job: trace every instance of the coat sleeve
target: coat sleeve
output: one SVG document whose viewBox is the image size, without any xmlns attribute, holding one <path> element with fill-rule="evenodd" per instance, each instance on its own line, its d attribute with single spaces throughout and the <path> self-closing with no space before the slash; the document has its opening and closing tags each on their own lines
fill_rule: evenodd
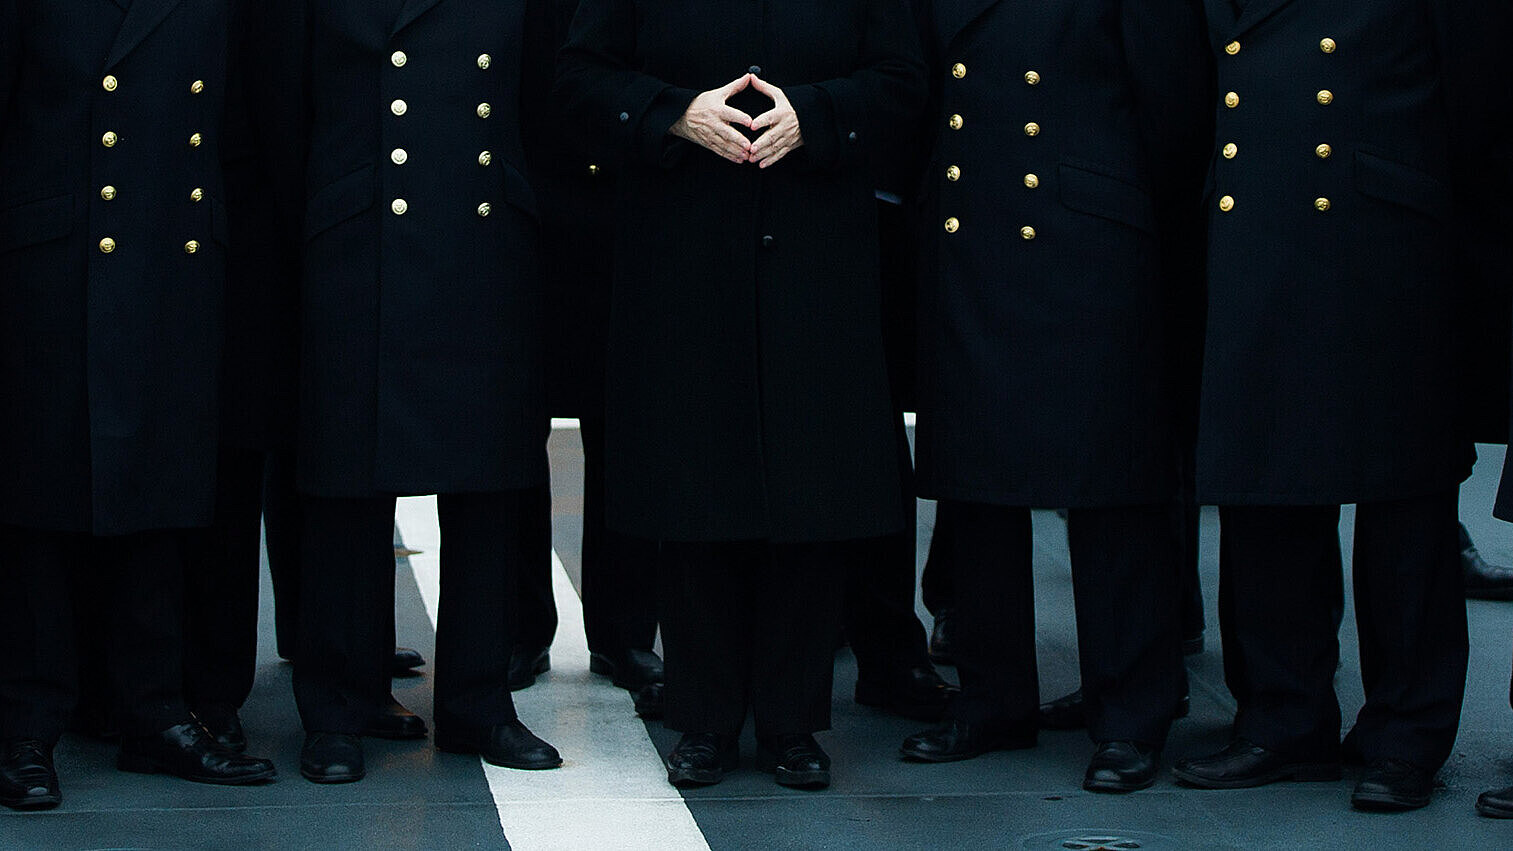
<svg viewBox="0 0 1513 851">
<path fill-rule="evenodd" d="M 574 17 L 565 45 L 558 56 L 553 96 L 575 129 L 596 153 L 638 159 L 651 165 L 666 165 L 686 142 L 668 135 L 669 128 L 680 119 L 698 92 L 678 87 L 636 69 L 636 30 L 634 0 L 582 0 Z"/>
<path fill-rule="evenodd" d="M 789 86 L 784 90 L 797 114 L 810 167 L 823 169 L 869 157 L 876 166 L 887 168 L 889 155 L 897 151 L 896 129 L 916 125 L 927 96 L 925 69 L 913 16 L 907 0 L 862 0 L 859 61 L 856 71 L 849 76 L 809 84 Z"/>
</svg>

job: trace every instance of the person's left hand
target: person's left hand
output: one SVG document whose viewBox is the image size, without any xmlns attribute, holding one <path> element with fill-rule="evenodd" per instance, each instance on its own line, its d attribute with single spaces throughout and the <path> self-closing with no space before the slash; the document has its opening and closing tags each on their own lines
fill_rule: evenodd
<svg viewBox="0 0 1513 851">
<path fill-rule="evenodd" d="M 766 168 L 776 163 L 789 153 L 804 144 L 798 117 L 783 91 L 758 77 L 752 76 L 751 81 L 752 88 L 773 100 L 774 107 L 753 119 L 751 125 L 754 130 L 766 129 L 751 145 L 747 157 L 749 162 L 757 163 L 760 168 Z"/>
</svg>

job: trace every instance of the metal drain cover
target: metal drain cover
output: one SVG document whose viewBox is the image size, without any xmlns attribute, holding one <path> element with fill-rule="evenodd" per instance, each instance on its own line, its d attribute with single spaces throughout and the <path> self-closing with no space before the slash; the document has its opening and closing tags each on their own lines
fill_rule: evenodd
<svg viewBox="0 0 1513 851">
<path fill-rule="evenodd" d="M 1023 838 L 1021 847 L 1029 851 L 1176 851 L 1182 847 L 1172 838 L 1155 834 L 1137 831 L 1098 829 L 1079 829 L 1039 833 Z"/>
</svg>

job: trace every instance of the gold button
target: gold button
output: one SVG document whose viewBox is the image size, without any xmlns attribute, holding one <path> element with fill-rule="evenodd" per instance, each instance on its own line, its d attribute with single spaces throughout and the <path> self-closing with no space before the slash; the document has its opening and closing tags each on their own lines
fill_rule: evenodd
<svg viewBox="0 0 1513 851">
<path fill-rule="evenodd" d="M 491 105 L 487 103 L 481 103 L 476 107 L 476 112 L 479 118 L 484 119 L 488 118 L 492 113 Z"/>
<path fill-rule="evenodd" d="M 187 241 L 184 246 L 184 250 L 186 254 L 192 255 L 198 252 L 200 245 L 196 240 Z"/>
<path fill-rule="evenodd" d="M 114 147 L 117 143 L 119 139 L 118 135 L 112 131 L 107 131 L 102 136 L 101 140 L 103 145 L 108 148 Z"/>
<path fill-rule="evenodd" d="M 487 217 L 491 212 L 492 208 L 490 204 L 485 202 L 478 205 L 477 210 L 478 217 Z"/>
<path fill-rule="evenodd" d="M 1030 226 L 1021 227 L 1020 234 L 1024 240 L 1032 240 L 1036 238 L 1036 232 L 1034 228 Z"/>
<path fill-rule="evenodd" d="M 402 148 L 396 148 L 391 151 L 390 159 L 395 165 L 402 165 L 407 161 L 408 157 L 407 151 Z"/>
<path fill-rule="evenodd" d="M 1238 152 L 1238 148 L 1236 144 L 1231 142 L 1225 145 L 1222 150 L 1222 155 L 1227 159 L 1234 159 Z"/>
<path fill-rule="evenodd" d="M 1331 206 L 1331 203 L 1329 199 L 1325 197 L 1320 197 L 1315 200 L 1314 205 L 1316 209 L 1321 212 L 1325 212 L 1329 210 Z"/>
<path fill-rule="evenodd" d="M 407 103 L 401 99 L 396 99 L 391 104 L 391 112 L 396 116 L 403 116 L 407 111 Z"/>
<path fill-rule="evenodd" d="M 485 150 L 485 151 L 480 152 L 477 159 L 480 166 L 489 166 L 492 161 L 492 155 L 490 151 Z"/>
<path fill-rule="evenodd" d="M 1039 187 L 1040 181 L 1039 176 L 1033 173 L 1029 173 L 1024 176 L 1023 181 L 1024 186 L 1030 189 L 1035 189 Z"/>
<path fill-rule="evenodd" d="M 951 72 L 954 78 L 960 79 L 965 77 L 966 73 L 966 66 L 962 63 L 959 62 L 952 65 Z"/>
<path fill-rule="evenodd" d="M 102 81 L 102 87 L 107 92 L 115 92 L 118 87 L 118 79 L 113 75 L 106 75 Z"/>
<path fill-rule="evenodd" d="M 1239 103 L 1239 95 L 1235 92 L 1231 91 L 1226 94 L 1224 100 L 1225 105 L 1229 108 L 1236 108 Z"/>
<path fill-rule="evenodd" d="M 1317 146 L 1315 150 L 1316 156 L 1321 159 L 1328 159 L 1332 154 L 1332 146 L 1326 143 Z"/>
<path fill-rule="evenodd" d="M 390 59 L 394 67 L 404 67 L 407 62 L 407 55 L 402 51 L 394 51 L 391 55 Z"/>
<path fill-rule="evenodd" d="M 491 66 L 492 59 L 490 54 L 484 53 L 478 56 L 476 61 L 479 69 L 486 70 Z"/>
<path fill-rule="evenodd" d="M 599 166 L 595 164 L 590 164 L 588 167 L 588 172 L 590 176 L 598 176 L 601 170 Z"/>
<path fill-rule="evenodd" d="M 1035 122 L 1029 122 L 1024 127 L 1024 132 L 1026 136 L 1033 137 L 1038 135 L 1041 131 L 1040 125 Z"/>
<path fill-rule="evenodd" d="M 955 217 L 948 217 L 944 223 L 944 228 L 948 234 L 957 232 L 960 226 L 959 220 Z"/>
<path fill-rule="evenodd" d="M 1025 82 L 1031 86 L 1038 85 L 1041 81 L 1041 75 L 1037 72 L 1032 70 L 1026 72 L 1024 75 Z"/>
<path fill-rule="evenodd" d="M 197 132 L 192 134 L 189 140 L 189 145 L 192 147 L 199 147 L 202 143 L 203 139 L 202 134 Z"/>
<path fill-rule="evenodd" d="M 959 180 L 961 176 L 961 169 L 955 165 L 950 165 L 946 171 L 946 176 L 947 180 L 954 182 Z"/>
<path fill-rule="evenodd" d="M 1237 41 L 1232 41 L 1225 46 L 1225 52 L 1231 56 L 1237 55 L 1241 49 L 1241 44 Z"/>
<path fill-rule="evenodd" d="M 109 202 L 114 200 L 117 196 L 117 189 L 112 185 L 107 185 L 102 187 L 99 194 L 102 200 Z"/>
<path fill-rule="evenodd" d="M 1334 96 L 1332 92 L 1328 90 L 1320 90 L 1317 95 L 1317 100 L 1320 105 L 1328 105 L 1332 103 L 1334 99 Z"/>
<path fill-rule="evenodd" d="M 1222 212 L 1231 212 L 1235 205 L 1235 199 L 1229 195 L 1224 195 L 1219 201 L 1219 206 Z"/>
<path fill-rule="evenodd" d="M 408 209 L 408 204 L 403 198 L 396 198 L 391 203 L 391 210 L 396 215 L 404 215 Z"/>
<path fill-rule="evenodd" d="M 203 200 L 204 196 L 204 192 L 202 188 L 194 188 L 190 194 L 191 201 L 197 203 Z"/>
<path fill-rule="evenodd" d="M 107 237 L 100 240 L 98 245 L 101 253 L 108 254 L 113 252 L 116 248 L 116 244 L 115 240 L 109 237 Z"/>
<path fill-rule="evenodd" d="M 962 129 L 964 122 L 963 117 L 959 114 L 954 114 L 949 117 L 948 124 L 952 130 L 958 130 Z"/>
<path fill-rule="evenodd" d="M 203 93 L 205 88 L 205 83 L 201 80 L 196 80 L 191 84 L 190 89 L 191 93 L 197 95 Z"/>
<path fill-rule="evenodd" d="M 1337 48 L 1337 42 L 1332 38 L 1325 37 L 1320 42 L 1320 49 L 1327 54 L 1331 54 L 1335 52 Z"/>
</svg>

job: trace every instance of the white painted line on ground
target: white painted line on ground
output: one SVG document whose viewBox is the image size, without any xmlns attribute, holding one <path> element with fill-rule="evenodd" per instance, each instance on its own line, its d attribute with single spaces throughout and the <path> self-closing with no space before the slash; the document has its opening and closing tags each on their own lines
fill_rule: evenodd
<svg viewBox="0 0 1513 851">
<path fill-rule="evenodd" d="M 516 771 L 483 765 L 507 841 L 514 851 L 545 849 L 608 849 L 612 851 L 709 850 L 709 845 L 680 795 L 667 784 L 664 764 L 634 712 L 630 694 L 588 671 L 588 651 L 579 598 L 558 556 L 553 552 L 553 587 L 560 621 L 552 650 L 552 670 L 532 688 L 514 694 L 520 716 L 532 730 L 557 747 L 566 760 L 563 768 L 542 772 Z M 422 552 L 409 559 L 434 628 L 439 597 L 440 536 L 434 496 L 400 499 L 396 516 L 406 546 Z"/>
</svg>

